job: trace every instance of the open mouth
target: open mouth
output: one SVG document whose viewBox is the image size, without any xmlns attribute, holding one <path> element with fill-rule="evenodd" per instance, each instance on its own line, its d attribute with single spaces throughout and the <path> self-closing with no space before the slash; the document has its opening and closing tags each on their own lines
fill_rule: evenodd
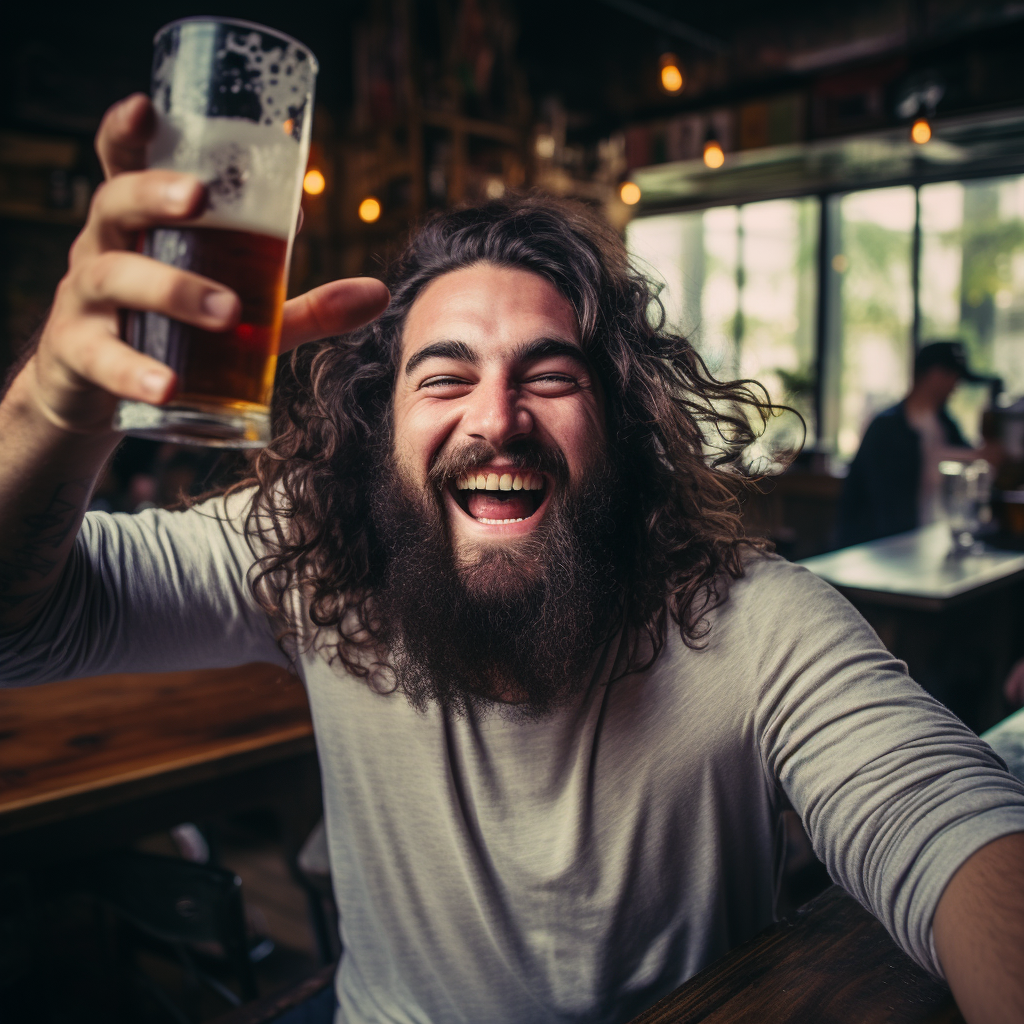
<svg viewBox="0 0 1024 1024">
<path fill-rule="evenodd" d="M 528 519 L 534 515 L 543 504 L 548 490 L 548 485 L 544 475 L 530 471 L 502 472 L 477 471 L 466 473 L 458 477 L 451 486 L 451 491 L 459 507 L 476 521 L 490 525 L 508 525 Z"/>
</svg>

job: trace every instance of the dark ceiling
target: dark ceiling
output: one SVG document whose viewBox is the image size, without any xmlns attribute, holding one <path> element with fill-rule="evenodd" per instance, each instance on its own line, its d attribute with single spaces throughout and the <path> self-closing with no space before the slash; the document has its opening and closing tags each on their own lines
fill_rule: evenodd
<svg viewBox="0 0 1024 1024">
<path fill-rule="evenodd" d="M 952 0 L 853 0 L 840 6 L 816 0 L 784 0 L 768 5 L 750 0 L 724 0 L 701 4 L 667 0 L 473 0 L 484 15 L 496 5 L 512 11 L 518 24 L 517 55 L 535 105 L 554 95 L 580 120 L 613 123 L 675 103 L 658 91 L 658 55 L 669 48 L 682 57 L 690 80 L 686 93 L 690 103 L 793 75 L 796 69 L 841 62 L 859 47 L 866 52 L 911 48 L 1007 18 L 1015 12 L 1003 2 Z M 36 89 L 50 90 L 70 112 L 64 130 L 90 132 L 99 112 L 120 95 L 147 87 L 152 35 L 162 24 L 179 17 L 210 12 L 268 23 L 305 41 L 322 61 L 317 100 L 342 116 L 351 101 L 352 26 L 372 7 L 388 9 L 393 0 L 354 0 L 321 4 L 221 0 L 215 4 L 153 0 L 145 4 L 21 3 L 5 14 L 12 43 L 0 70 L 0 116 L 8 126 L 26 120 L 17 103 L 28 79 Z M 457 0 L 410 0 L 414 7 L 444 3 L 453 8 Z M 711 36 L 701 45 L 691 37 Z"/>
</svg>

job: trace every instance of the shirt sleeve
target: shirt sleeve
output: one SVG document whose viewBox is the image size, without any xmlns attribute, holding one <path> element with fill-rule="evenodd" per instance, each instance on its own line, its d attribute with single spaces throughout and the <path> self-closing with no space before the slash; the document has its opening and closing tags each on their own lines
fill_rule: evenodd
<svg viewBox="0 0 1024 1024">
<path fill-rule="evenodd" d="M 932 918 L 951 875 L 978 849 L 999 837 L 1024 830 L 1024 786 L 1009 774 L 996 752 L 909 678 L 905 665 L 890 654 L 867 623 L 837 591 L 801 567 L 775 562 L 774 572 L 783 591 L 776 595 L 774 626 L 757 636 L 762 687 L 757 726 L 764 767 L 799 813 L 815 849 L 831 876 L 877 917 L 901 947 L 930 972 L 942 974 L 932 940 Z"/>
<path fill-rule="evenodd" d="M 154 672 L 223 667 L 258 661 L 288 665 L 268 616 L 255 603 L 247 579 L 258 556 L 244 524 L 252 493 L 246 491 L 227 498 L 219 497 L 184 511 L 149 510 L 135 515 L 88 512 L 62 579 L 47 609 L 24 631 L 0 639 L 0 680 L 5 685 L 19 685 L 116 672 Z"/>
</svg>

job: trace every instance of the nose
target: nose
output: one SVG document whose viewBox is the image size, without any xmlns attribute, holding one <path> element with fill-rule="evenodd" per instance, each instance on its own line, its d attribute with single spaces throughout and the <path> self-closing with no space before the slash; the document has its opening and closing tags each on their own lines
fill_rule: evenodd
<svg viewBox="0 0 1024 1024">
<path fill-rule="evenodd" d="M 467 399 L 468 405 L 462 420 L 462 429 L 472 438 L 485 440 L 498 449 L 512 440 L 527 436 L 533 431 L 534 425 L 532 414 L 523 405 L 517 388 L 509 380 L 498 379 L 479 382 Z"/>
</svg>

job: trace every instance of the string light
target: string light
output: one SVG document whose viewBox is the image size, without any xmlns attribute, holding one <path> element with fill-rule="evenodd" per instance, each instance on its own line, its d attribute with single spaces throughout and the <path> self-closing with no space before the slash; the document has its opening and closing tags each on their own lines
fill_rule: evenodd
<svg viewBox="0 0 1024 1024">
<path fill-rule="evenodd" d="M 619 193 L 623 203 L 631 206 L 637 204 L 641 197 L 641 191 L 638 185 L 631 181 L 626 181 L 621 185 Z"/>
<path fill-rule="evenodd" d="M 324 192 L 326 184 L 325 178 L 322 172 L 316 168 L 312 168 L 307 171 L 303 180 L 303 188 L 306 193 L 312 196 L 317 196 Z"/>
<path fill-rule="evenodd" d="M 703 160 L 706 166 L 712 169 L 720 168 L 724 164 L 725 158 L 723 150 L 720 143 L 716 139 L 712 138 L 705 143 L 703 151 Z"/>
<path fill-rule="evenodd" d="M 911 128 L 911 139 L 916 143 L 922 145 L 928 142 L 932 136 L 932 129 L 927 119 L 923 117 L 919 117 L 914 122 Z"/>
<path fill-rule="evenodd" d="M 361 220 L 366 223 L 372 223 L 378 220 L 381 214 L 381 204 L 375 197 L 366 197 L 360 204 L 358 210 L 358 215 Z"/>
<path fill-rule="evenodd" d="M 685 83 L 685 76 L 678 58 L 674 53 L 664 53 L 660 60 L 660 79 L 663 90 L 671 94 L 675 94 L 681 91 Z"/>
</svg>

